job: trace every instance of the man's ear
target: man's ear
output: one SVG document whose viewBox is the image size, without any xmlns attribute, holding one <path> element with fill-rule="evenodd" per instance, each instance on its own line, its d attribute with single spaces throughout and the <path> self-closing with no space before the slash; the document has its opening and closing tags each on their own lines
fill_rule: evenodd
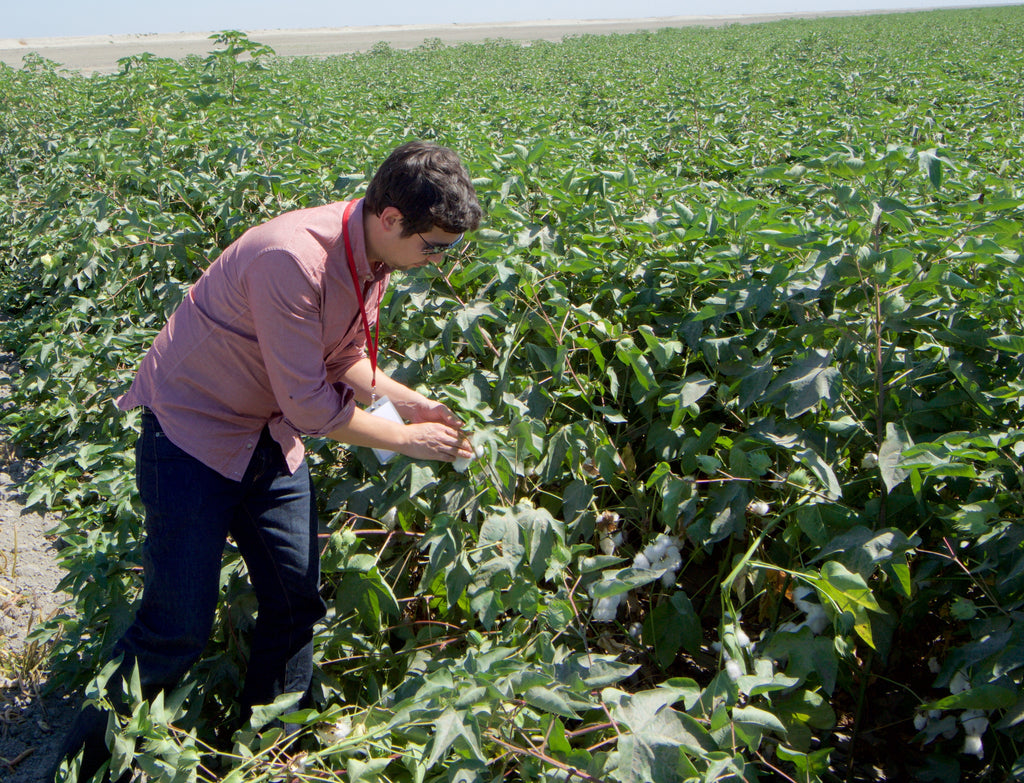
<svg viewBox="0 0 1024 783">
<path fill-rule="evenodd" d="M 395 231 L 400 233 L 402 230 L 402 225 L 403 217 L 401 212 L 394 206 L 386 206 L 379 216 L 382 227 L 389 232 Z"/>
</svg>

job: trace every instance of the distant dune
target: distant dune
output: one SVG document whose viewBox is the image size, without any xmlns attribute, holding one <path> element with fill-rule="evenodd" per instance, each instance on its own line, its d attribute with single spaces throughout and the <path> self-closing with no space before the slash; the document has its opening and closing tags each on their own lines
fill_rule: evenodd
<svg viewBox="0 0 1024 783">
<path fill-rule="evenodd" d="M 447 44 L 484 41 L 490 39 L 525 41 L 537 40 L 556 41 L 572 35 L 624 33 L 673 27 L 763 23 L 790 18 L 813 18 L 898 12 L 896 10 L 858 11 L 788 14 L 654 17 L 613 20 L 564 20 L 486 24 L 410 25 L 308 29 L 302 30 L 246 30 L 251 39 L 271 46 L 278 55 L 289 57 L 320 57 L 366 50 L 383 41 L 396 48 L 413 48 L 430 39 L 438 39 Z M 34 52 L 69 69 L 87 74 L 116 72 L 119 58 L 147 52 L 159 57 L 181 58 L 190 54 L 204 54 L 215 48 L 208 33 L 117 35 L 58 38 L 0 39 L 0 61 L 17 68 L 25 54 Z"/>
</svg>

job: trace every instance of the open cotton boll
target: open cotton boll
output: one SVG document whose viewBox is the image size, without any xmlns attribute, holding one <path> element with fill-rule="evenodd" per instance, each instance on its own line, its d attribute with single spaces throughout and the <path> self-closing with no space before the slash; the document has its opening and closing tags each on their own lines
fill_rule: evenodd
<svg viewBox="0 0 1024 783">
<path fill-rule="evenodd" d="M 464 457 L 457 458 L 452 462 L 453 467 L 457 472 L 462 473 L 466 471 L 473 460 L 483 456 L 484 450 L 481 445 L 471 443 L 471 448 L 474 455 L 471 457 Z"/>
<path fill-rule="evenodd" d="M 344 717 L 339 720 L 329 724 L 325 723 L 318 725 L 316 729 L 317 736 L 324 745 L 331 745 L 347 738 L 352 730 L 352 723 L 350 718 Z"/>
<path fill-rule="evenodd" d="M 913 722 L 916 731 L 923 731 L 928 724 L 928 718 L 924 715 L 919 713 L 914 716 Z"/>
<path fill-rule="evenodd" d="M 640 553 L 634 557 L 634 567 L 646 570 L 657 570 L 666 569 L 666 573 L 661 577 L 661 581 L 664 586 L 669 587 L 675 582 L 675 576 L 682 564 L 680 549 L 681 542 L 677 539 L 662 533 Z"/>
<path fill-rule="evenodd" d="M 814 594 L 813 589 L 802 586 L 794 590 L 793 599 L 794 604 L 806 614 L 805 621 L 799 625 L 809 627 L 815 635 L 821 634 L 831 622 L 823 606 L 817 602 L 806 600 L 809 596 Z"/>
<path fill-rule="evenodd" d="M 747 511 L 754 516 L 763 517 L 767 515 L 770 511 L 770 504 L 763 501 L 751 501 L 747 507 Z"/>
<path fill-rule="evenodd" d="M 965 739 L 964 745 L 961 752 L 966 755 L 973 755 L 979 758 L 984 757 L 984 751 L 982 741 L 980 736 L 968 735 Z"/>
<path fill-rule="evenodd" d="M 596 622 L 615 622 L 618 607 L 623 594 L 614 595 L 600 598 L 595 601 L 592 607 L 592 620 Z"/>
<path fill-rule="evenodd" d="M 965 733 L 969 736 L 981 736 L 986 730 L 988 726 L 988 720 L 984 713 L 980 710 L 966 710 L 961 716 L 961 722 L 964 728 Z"/>
<path fill-rule="evenodd" d="M 964 674 L 962 670 L 958 670 L 952 678 L 949 686 L 950 692 L 954 695 L 965 691 L 970 687 L 970 683 L 968 679 Z"/>
<path fill-rule="evenodd" d="M 726 661 L 725 669 L 727 674 L 731 681 L 736 682 L 742 675 L 742 670 L 738 662 L 732 659 Z"/>
</svg>

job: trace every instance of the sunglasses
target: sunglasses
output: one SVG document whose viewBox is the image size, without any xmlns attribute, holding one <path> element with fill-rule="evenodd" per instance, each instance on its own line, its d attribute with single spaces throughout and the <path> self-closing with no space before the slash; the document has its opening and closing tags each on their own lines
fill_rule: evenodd
<svg viewBox="0 0 1024 783">
<path fill-rule="evenodd" d="M 416 233 L 424 243 L 425 247 L 420 251 L 424 255 L 433 255 L 445 253 L 451 250 L 460 244 L 464 238 L 464 234 L 460 235 L 457 239 L 450 243 L 446 244 L 433 244 L 427 241 L 421 234 Z"/>
</svg>

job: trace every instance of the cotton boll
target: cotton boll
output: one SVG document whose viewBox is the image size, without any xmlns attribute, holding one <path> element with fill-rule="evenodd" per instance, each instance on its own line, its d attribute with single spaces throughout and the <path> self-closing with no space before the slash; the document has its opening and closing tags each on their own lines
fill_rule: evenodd
<svg viewBox="0 0 1024 783">
<path fill-rule="evenodd" d="M 623 594 L 618 594 L 597 599 L 594 603 L 592 609 L 592 619 L 596 622 L 614 622 L 616 618 L 618 607 Z"/>
<path fill-rule="evenodd" d="M 978 710 L 967 710 L 962 715 L 960 720 L 964 728 L 965 733 L 969 736 L 975 736 L 980 737 L 986 730 L 988 726 L 988 719 L 982 711 Z"/>
<path fill-rule="evenodd" d="M 747 511 L 754 516 L 763 517 L 767 515 L 770 511 L 770 504 L 763 501 L 751 501 L 747 507 Z"/>
<path fill-rule="evenodd" d="M 473 456 L 464 458 L 460 457 L 455 459 L 452 464 L 454 469 L 460 473 L 464 473 L 468 468 L 470 464 L 473 460 L 484 456 L 485 451 L 482 445 L 470 443 L 470 448 L 473 452 Z"/>
<path fill-rule="evenodd" d="M 952 678 L 949 686 L 951 694 L 957 694 L 967 690 L 970 686 L 970 683 L 968 679 L 964 674 L 962 670 L 958 670 Z"/>
<path fill-rule="evenodd" d="M 737 624 L 736 631 L 736 638 L 737 642 L 741 647 L 748 648 L 752 645 L 749 637 Z"/>
<path fill-rule="evenodd" d="M 634 623 L 629 626 L 628 632 L 631 638 L 635 639 L 639 639 L 642 633 L 642 623 Z"/>
<path fill-rule="evenodd" d="M 324 723 L 317 726 L 316 731 L 318 737 L 324 745 L 331 745 L 347 738 L 352 730 L 351 718 L 345 717 L 339 720 L 329 724 Z"/>
<path fill-rule="evenodd" d="M 616 548 L 616 544 L 613 537 L 605 535 L 599 539 L 599 548 L 604 555 L 613 556 Z"/>
<path fill-rule="evenodd" d="M 647 570 L 651 570 L 651 563 L 646 556 L 642 552 L 634 557 L 634 567 L 641 569 Z"/>
<path fill-rule="evenodd" d="M 984 752 L 982 741 L 980 736 L 968 735 L 965 739 L 964 745 L 961 752 L 966 755 L 972 755 L 978 758 L 983 758 Z"/>
<path fill-rule="evenodd" d="M 731 681 L 736 682 L 742 675 L 742 669 L 737 661 L 731 659 L 726 661 L 725 669 L 727 674 Z"/>
<path fill-rule="evenodd" d="M 932 657 L 928 659 L 927 664 L 929 671 L 934 674 L 938 674 L 941 669 L 941 666 L 936 657 Z"/>
<path fill-rule="evenodd" d="M 915 715 L 913 722 L 914 727 L 918 731 L 923 731 L 928 724 L 928 720 L 926 716 L 920 713 Z"/>
<path fill-rule="evenodd" d="M 822 605 L 811 605 L 811 609 L 807 613 L 806 623 L 815 635 L 821 634 L 828 627 L 831 622 Z"/>
<path fill-rule="evenodd" d="M 866 470 L 870 470 L 878 466 L 878 459 L 877 454 L 870 452 L 864 455 L 861 462 L 861 467 Z"/>
</svg>

